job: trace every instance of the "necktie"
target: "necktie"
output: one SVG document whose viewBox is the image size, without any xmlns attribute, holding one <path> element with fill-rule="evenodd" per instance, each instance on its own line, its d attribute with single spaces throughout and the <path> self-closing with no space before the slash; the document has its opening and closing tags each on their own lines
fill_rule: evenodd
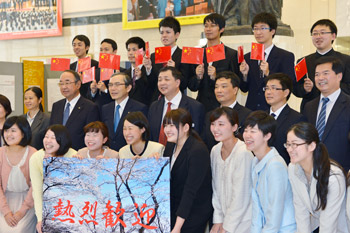
<svg viewBox="0 0 350 233">
<path fill-rule="evenodd" d="M 63 125 L 65 126 L 70 114 L 70 105 L 69 101 L 66 105 L 66 107 L 63 114 Z"/>
<path fill-rule="evenodd" d="M 269 114 L 274 118 L 276 119 L 276 114 L 274 113 Z"/>
<path fill-rule="evenodd" d="M 135 70 L 135 69 L 133 69 L 132 76 L 133 89 L 135 86 L 136 78 L 135 75 L 136 77 Z"/>
<path fill-rule="evenodd" d="M 120 119 L 119 108 L 120 110 L 120 106 L 119 103 L 116 107 L 115 111 L 114 120 L 114 132 L 116 132 Z"/>
<path fill-rule="evenodd" d="M 261 62 L 263 61 L 259 60 L 258 62 L 260 74 L 260 78 L 264 78 L 264 74 L 262 70 L 260 68 Z M 264 58 L 266 62 L 266 52 L 264 52 Z"/>
<path fill-rule="evenodd" d="M 323 97 L 322 100 L 322 104 L 321 111 L 320 111 L 316 125 L 317 130 L 318 130 L 320 140 L 322 140 L 322 138 L 326 124 L 326 111 L 327 103 L 329 102 L 329 98 L 327 97 Z"/>
<path fill-rule="evenodd" d="M 163 144 L 165 146 L 167 142 L 167 139 L 165 135 L 164 130 L 163 123 L 161 123 L 161 127 L 159 135 L 159 143 Z M 167 112 L 171 111 L 171 104 L 173 103 L 169 102 L 168 101 L 168 105 L 166 113 L 169 113 Z"/>
</svg>

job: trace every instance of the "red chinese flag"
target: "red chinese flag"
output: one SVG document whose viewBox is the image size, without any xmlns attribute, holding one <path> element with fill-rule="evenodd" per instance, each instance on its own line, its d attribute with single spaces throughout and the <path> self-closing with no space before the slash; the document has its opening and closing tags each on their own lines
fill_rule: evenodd
<svg viewBox="0 0 350 233">
<path fill-rule="evenodd" d="M 82 74 L 82 82 L 83 84 L 93 81 L 95 78 L 95 67 L 90 67 L 92 68 L 83 71 Z"/>
<path fill-rule="evenodd" d="M 183 47 L 182 51 L 181 62 L 181 63 L 196 64 L 202 64 L 203 62 L 204 50 L 203 48 L 187 47 Z"/>
<path fill-rule="evenodd" d="M 251 52 L 251 57 L 249 57 L 253 60 L 262 60 L 266 59 L 264 57 L 264 52 L 265 54 L 264 44 L 254 43 L 252 43 Z"/>
<path fill-rule="evenodd" d="M 91 57 L 88 56 L 88 57 L 81 59 L 78 60 L 78 72 L 81 72 L 90 68 L 91 68 Z"/>
<path fill-rule="evenodd" d="M 150 58 L 150 53 L 149 42 L 146 42 L 145 47 L 146 52 L 145 55 L 147 58 Z"/>
<path fill-rule="evenodd" d="M 100 80 L 103 81 L 109 80 L 111 76 L 114 72 L 114 70 L 113 69 L 101 68 L 100 71 Z"/>
<path fill-rule="evenodd" d="M 244 61 L 244 57 L 243 46 L 239 46 L 238 49 L 238 63 L 242 63 Z"/>
<path fill-rule="evenodd" d="M 224 44 L 220 44 L 215 46 L 209 47 L 206 48 L 207 63 L 213 62 L 225 59 L 225 53 Z"/>
<path fill-rule="evenodd" d="M 115 55 L 115 58 L 113 62 L 114 62 L 115 71 L 116 70 L 120 70 L 120 55 Z"/>
<path fill-rule="evenodd" d="M 307 67 L 306 62 L 304 57 L 295 67 L 295 72 L 297 81 L 298 81 L 302 78 L 307 74 Z"/>
<path fill-rule="evenodd" d="M 135 57 L 135 65 L 136 67 L 142 64 L 143 64 L 143 59 L 144 51 L 142 48 L 140 49 L 137 51 L 136 50 Z"/>
<path fill-rule="evenodd" d="M 171 58 L 171 46 L 166 46 L 164 47 L 156 47 L 155 50 L 155 62 L 156 64 L 163 63 L 167 63 Z"/>
<path fill-rule="evenodd" d="M 99 60 L 99 66 L 100 68 L 117 69 L 117 64 L 116 60 L 118 59 L 117 57 L 118 56 L 114 54 L 100 53 Z M 120 58 L 119 58 L 119 62 L 120 62 Z"/>
<path fill-rule="evenodd" d="M 70 68 L 70 59 L 64 58 L 51 58 L 51 71 L 62 71 L 69 70 Z"/>
</svg>

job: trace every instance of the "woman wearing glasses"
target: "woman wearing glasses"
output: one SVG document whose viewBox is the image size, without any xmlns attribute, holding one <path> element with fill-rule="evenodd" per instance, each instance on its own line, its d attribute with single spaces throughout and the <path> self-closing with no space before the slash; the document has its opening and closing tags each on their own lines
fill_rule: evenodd
<svg viewBox="0 0 350 233">
<path fill-rule="evenodd" d="M 289 177 L 291 183 L 293 194 L 293 200 L 298 233 L 312 232 L 318 228 L 320 233 L 327 233 L 331 232 L 344 233 L 348 233 L 349 229 L 347 228 L 345 211 L 346 189 L 346 177 L 343 169 L 337 162 L 330 160 L 328 152 L 324 144 L 319 139 L 318 133 L 315 127 L 309 123 L 301 122 L 291 127 L 288 132 L 285 146 L 289 154 L 291 162 L 288 167 Z"/>
</svg>

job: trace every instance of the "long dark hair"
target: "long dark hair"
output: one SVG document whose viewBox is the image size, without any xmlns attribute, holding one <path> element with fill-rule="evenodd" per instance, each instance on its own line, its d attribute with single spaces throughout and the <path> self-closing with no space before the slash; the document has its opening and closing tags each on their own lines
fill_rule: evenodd
<svg viewBox="0 0 350 233">
<path fill-rule="evenodd" d="M 292 126 L 287 132 L 292 132 L 299 138 L 305 141 L 308 145 L 315 141 L 316 147 L 313 153 L 313 177 L 317 180 L 316 187 L 316 191 L 318 199 L 318 203 L 316 209 L 316 211 L 321 209 L 322 210 L 326 209 L 327 201 L 328 188 L 330 173 L 330 168 L 331 164 L 339 167 L 343 172 L 345 178 L 346 176 L 344 169 L 335 161 L 330 159 L 329 156 L 328 151 L 325 145 L 320 141 L 317 129 L 311 124 L 306 122 L 301 122 Z"/>
<path fill-rule="evenodd" d="M 33 86 L 25 90 L 25 93 L 29 91 L 32 91 L 38 99 L 42 98 L 42 91 L 39 87 Z M 45 111 L 43 109 L 42 102 L 40 102 L 39 107 L 40 111 L 44 112 L 42 111 Z"/>
</svg>

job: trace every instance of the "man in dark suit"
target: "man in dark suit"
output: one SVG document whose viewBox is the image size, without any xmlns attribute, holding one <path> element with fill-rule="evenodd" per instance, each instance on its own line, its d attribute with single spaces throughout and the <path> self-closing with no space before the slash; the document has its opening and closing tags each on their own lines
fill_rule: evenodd
<svg viewBox="0 0 350 233">
<path fill-rule="evenodd" d="M 321 57 L 328 56 L 332 56 L 337 58 L 342 61 L 343 65 L 343 74 L 341 82 L 341 88 L 346 94 L 350 95 L 350 56 L 341 53 L 336 51 L 331 47 L 337 35 L 337 28 L 335 24 L 329 19 L 322 19 L 313 24 L 310 31 L 312 37 L 312 41 L 317 50 L 316 52 L 308 55 L 305 58 L 308 74 L 296 83 L 293 93 L 298 97 L 303 98 L 301 105 L 301 111 L 303 111 L 305 104 L 320 95 L 319 91 L 315 85 L 315 68 L 316 60 Z M 300 58 L 298 62 L 301 60 Z"/>
<path fill-rule="evenodd" d="M 83 127 L 87 124 L 91 122 L 99 120 L 99 114 L 97 105 L 81 96 L 79 90 L 81 86 L 81 82 L 79 74 L 76 71 L 66 70 L 61 74 L 59 84 L 61 93 L 65 98 L 54 103 L 52 107 L 51 115 L 50 120 L 50 125 L 57 124 L 62 124 L 66 126 L 70 134 L 72 141 L 72 147 L 76 150 L 80 149 L 85 147 L 84 140 L 84 134 Z"/>
<path fill-rule="evenodd" d="M 239 120 L 239 129 L 237 135 L 243 133 L 243 127 L 245 119 L 251 112 L 249 109 L 239 104 L 236 99 L 237 95 L 239 89 L 240 81 L 239 77 L 234 73 L 229 71 L 225 71 L 217 74 L 215 82 L 215 88 L 214 90 L 217 101 L 223 106 L 229 107 L 237 111 Z M 213 136 L 210 129 L 210 116 L 213 111 L 209 111 L 206 115 L 204 123 L 204 128 L 202 132 L 202 138 L 210 151 L 214 145 L 218 143 Z"/>
<path fill-rule="evenodd" d="M 284 147 L 284 143 L 286 143 L 287 136 L 287 132 L 290 127 L 295 124 L 302 121 L 306 121 L 305 117 L 301 114 L 294 110 L 290 108 L 287 102 L 292 92 L 293 83 L 291 79 L 288 75 L 281 73 L 270 74 L 266 79 L 265 94 L 266 101 L 270 106 L 269 114 L 275 118 L 277 122 L 277 126 L 275 136 L 272 144 L 277 150 L 282 157 L 283 157 L 287 164 L 289 164 L 290 160 L 288 153 Z"/>
<path fill-rule="evenodd" d="M 239 69 L 237 55 L 237 51 L 226 46 L 225 47 L 225 59 L 223 60 L 216 61 L 212 63 L 207 63 L 206 53 L 204 53 L 203 64 L 196 66 L 192 65 L 190 71 L 192 75 L 188 83 L 188 88 L 192 91 L 198 91 L 197 100 L 202 103 L 205 107 L 206 112 L 210 111 L 214 109 L 220 105 L 215 97 L 214 90 L 216 74 L 223 71 L 231 71 L 239 75 Z M 205 17 L 203 22 L 204 26 L 204 33 L 207 39 L 207 44 L 204 48 L 213 46 L 218 45 L 221 43 L 220 39 L 225 29 L 225 19 L 223 16 L 216 13 L 212 13 Z"/>
<path fill-rule="evenodd" d="M 343 66 L 339 59 L 332 57 L 325 56 L 317 60 L 315 71 L 315 85 L 320 92 L 320 96 L 308 102 L 305 106 L 303 113 L 309 122 L 315 125 L 319 133 L 320 139 L 327 147 L 330 157 L 340 163 L 344 167 L 346 171 L 350 169 L 350 118 L 350 96 L 346 95 L 340 88 L 342 76 Z"/>
<path fill-rule="evenodd" d="M 245 61 L 241 63 L 240 68 L 242 81 L 240 87 L 243 92 L 248 92 L 246 106 L 253 111 L 258 110 L 268 110 L 269 106 L 264 97 L 263 87 L 265 86 L 264 78 L 273 73 L 286 73 L 295 83 L 294 58 L 294 54 L 275 46 L 272 41 L 277 29 L 277 20 L 275 16 L 269 13 L 260 13 L 254 17 L 251 25 L 256 41 L 261 44 L 264 44 L 265 52 L 265 60 L 262 61 L 252 60 L 250 58 L 251 53 L 247 53 L 244 57 Z"/>
<path fill-rule="evenodd" d="M 129 112 L 140 111 L 147 116 L 147 106 L 135 100 L 131 99 L 128 95 L 132 88 L 132 81 L 130 77 L 125 73 L 117 73 L 112 75 L 108 85 L 109 87 L 109 92 L 111 96 L 114 101 L 110 103 L 103 106 L 101 116 L 102 121 L 107 125 L 109 133 L 109 144 L 110 148 L 119 151 L 120 148 L 126 145 L 126 142 L 123 135 L 123 123 L 124 119 Z"/>
<path fill-rule="evenodd" d="M 203 126 L 204 116 L 204 106 L 200 103 L 193 99 L 181 93 L 180 89 L 180 85 L 181 73 L 175 68 L 170 66 L 166 66 L 160 70 L 158 81 L 158 88 L 161 93 L 164 96 L 157 101 L 152 103 L 149 110 L 148 117 L 150 128 L 150 136 L 151 140 L 155 141 L 159 141 L 165 144 L 166 140 L 162 126 L 162 122 L 164 117 L 167 112 L 174 109 L 183 108 L 190 112 L 192 119 L 193 124 L 192 126 L 199 134 Z"/>
</svg>

